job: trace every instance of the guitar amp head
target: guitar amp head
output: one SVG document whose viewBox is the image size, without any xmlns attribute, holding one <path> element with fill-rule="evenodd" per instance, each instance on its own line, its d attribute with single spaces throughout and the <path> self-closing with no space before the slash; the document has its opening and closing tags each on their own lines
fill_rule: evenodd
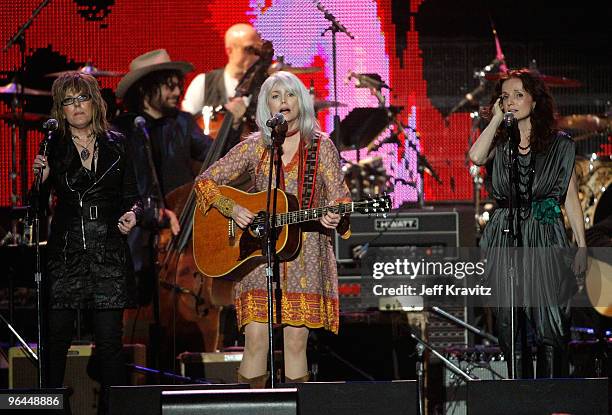
<svg viewBox="0 0 612 415">
<path fill-rule="evenodd" d="M 386 217 L 378 217 L 361 214 L 351 214 L 351 237 L 345 240 L 336 235 L 335 246 L 336 260 L 341 263 L 353 262 L 360 252 L 375 247 L 383 248 L 390 247 L 415 246 L 426 247 L 432 246 L 447 247 L 459 247 L 459 213 L 455 211 L 436 212 L 417 210 L 406 210 L 389 213 Z"/>
</svg>

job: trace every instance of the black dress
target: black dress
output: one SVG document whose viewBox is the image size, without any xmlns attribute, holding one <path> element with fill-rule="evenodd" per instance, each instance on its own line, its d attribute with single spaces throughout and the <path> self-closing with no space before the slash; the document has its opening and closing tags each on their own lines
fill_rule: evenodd
<svg viewBox="0 0 612 415">
<path fill-rule="evenodd" d="M 511 346 L 510 298 L 514 296 L 514 305 L 519 311 L 519 319 L 526 319 L 525 323 L 515 326 L 516 339 L 523 344 L 518 347 L 538 346 L 548 346 L 565 351 L 570 330 L 569 307 L 571 299 L 577 288 L 575 277 L 571 271 L 572 251 L 566 233 L 560 208 L 564 202 L 574 167 L 575 155 L 575 145 L 572 139 L 564 133 L 558 133 L 544 153 L 519 155 L 516 172 L 519 179 L 519 191 L 509 183 L 507 143 L 495 148 L 495 156 L 489 169 L 488 193 L 498 201 L 499 208 L 494 212 L 482 235 L 480 246 L 486 251 L 487 263 L 487 284 L 494 289 L 498 335 L 502 349 L 508 354 Z M 519 207 L 516 211 L 514 228 L 518 237 L 516 243 L 511 242 L 506 231 L 509 227 L 507 201 L 512 187 L 515 200 L 514 205 Z M 514 271 L 515 285 L 511 292 L 510 263 Z M 510 252 L 514 262 L 509 262 Z M 511 250 L 512 245 L 520 248 Z"/>
<path fill-rule="evenodd" d="M 44 184 L 53 190 L 57 200 L 48 245 L 47 277 L 49 292 L 49 306 L 53 309 L 73 309 L 78 308 L 101 309 L 117 309 L 135 306 L 135 286 L 131 261 L 125 235 L 121 234 L 117 227 L 118 219 L 132 208 L 138 220 L 142 214 L 133 169 L 122 134 L 110 131 L 97 139 L 97 165 L 89 171 L 82 164 L 79 155 L 69 136 L 53 137 L 48 159 L 51 170 L 50 177 Z"/>
</svg>

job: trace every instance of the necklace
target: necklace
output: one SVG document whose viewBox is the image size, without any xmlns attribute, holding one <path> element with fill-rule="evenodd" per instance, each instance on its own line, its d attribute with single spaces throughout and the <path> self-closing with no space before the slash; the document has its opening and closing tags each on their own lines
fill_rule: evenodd
<svg viewBox="0 0 612 415">
<path fill-rule="evenodd" d="M 88 148 L 95 139 L 95 135 L 92 131 L 87 137 L 90 138 L 89 142 L 84 146 L 77 141 L 79 137 L 73 135 L 72 138 L 74 142 L 77 146 L 81 147 L 82 149 L 80 152 L 80 158 L 84 161 L 88 160 L 91 154 L 91 153 Z"/>
<path fill-rule="evenodd" d="M 291 137 L 292 136 L 298 133 L 299 132 L 299 128 L 297 128 L 297 129 L 289 131 L 286 133 L 285 138 Z"/>
<path fill-rule="evenodd" d="M 530 142 L 528 145 L 524 147 L 519 144 L 518 147 L 519 149 L 524 150 L 528 150 L 530 148 L 531 144 Z"/>
<path fill-rule="evenodd" d="M 531 128 L 528 133 L 528 137 L 529 141 L 528 145 L 524 147 L 520 145 L 520 143 L 518 144 L 518 148 L 524 151 L 529 149 L 531 145 Z"/>
</svg>

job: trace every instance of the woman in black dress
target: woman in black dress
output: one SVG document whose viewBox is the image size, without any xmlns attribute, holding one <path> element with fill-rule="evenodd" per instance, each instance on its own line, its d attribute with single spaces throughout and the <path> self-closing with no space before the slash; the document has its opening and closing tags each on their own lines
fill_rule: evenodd
<svg viewBox="0 0 612 415">
<path fill-rule="evenodd" d="M 563 376 L 567 374 L 567 344 L 569 333 L 569 302 L 576 289 L 576 277 L 586 271 L 584 221 L 574 173 L 575 144 L 569 136 L 555 129 L 554 102 L 544 82 L 528 70 L 524 69 L 506 73 L 496 86 L 490 108 L 491 120 L 470 150 L 470 158 L 476 165 L 488 165 L 488 189 L 498 206 L 482 235 L 480 246 L 487 249 L 489 280 L 497 295 L 496 326 L 501 347 L 510 362 L 511 350 L 510 286 L 508 254 L 511 247 L 520 247 L 514 261 L 515 279 L 515 303 L 519 324 L 515 324 L 516 349 L 522 355 L 523 367 L 517 367 L 516 377 L 532 377 L 532 371 L 530 350 L 532 345 L 537 348 L 537 377 Z M 510 113 L 518 125 L 514 130 L 517 154 L 513 181 L 509 180 L 508 130 L 504 125 L 504 115 Z M 570 245 L 567 237 L 561 213 L 561 204 L 565 209 L 579 251 L 573 262 L 563 260 Z M 515 211 L 514 223 L 510 224 L 509 217 L 510 193 Z M 509 228 L 514 231 L 516 239 L 509 237 Z"/>
<path fill-rule="evenodd" d="M 43 185 L 54 193 L 56 201 L 49 239 L 46 281 L 48 292 L 47 380 L 47 387 L 62 387 L 67 353 L 72 339 L 77 308 L 93 310 L 93 323 L 96 348 L 94 353 L 97 371 L 102 388 L 100 399 L 99 413 L 106 413 L 107 387 L 125 383 L 126 376 L 122 353 L 122 318 L 124 308 L 134 305 L 134 285 L 131 262 L 125 236 L 137 222 L 141 213 L 133 170 L 122 135 L 109 130 L 106 118 L 106 108 L 95 77 L 76 72 L 60 76 L 52 86 L 53 103 L 52 114 L 59 122 L 59 127 L 49 143 L 48 157 L 37 155 L 32 168 L 42 176 Z"/>
</svg>

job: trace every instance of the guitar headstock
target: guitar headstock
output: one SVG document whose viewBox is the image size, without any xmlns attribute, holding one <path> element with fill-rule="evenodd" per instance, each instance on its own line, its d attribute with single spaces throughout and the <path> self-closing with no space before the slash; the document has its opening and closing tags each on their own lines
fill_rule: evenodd
<svg viewBox="0 0 612 415">
<path fill-rule="evenodd" d="M 364 214 L 383 214 L 389 212 L 391 208 L 391 200 L 389 195 L 380 195 L 375 197 L 364 199 L 354 203 L 354 211 Z"/>
</svg>

